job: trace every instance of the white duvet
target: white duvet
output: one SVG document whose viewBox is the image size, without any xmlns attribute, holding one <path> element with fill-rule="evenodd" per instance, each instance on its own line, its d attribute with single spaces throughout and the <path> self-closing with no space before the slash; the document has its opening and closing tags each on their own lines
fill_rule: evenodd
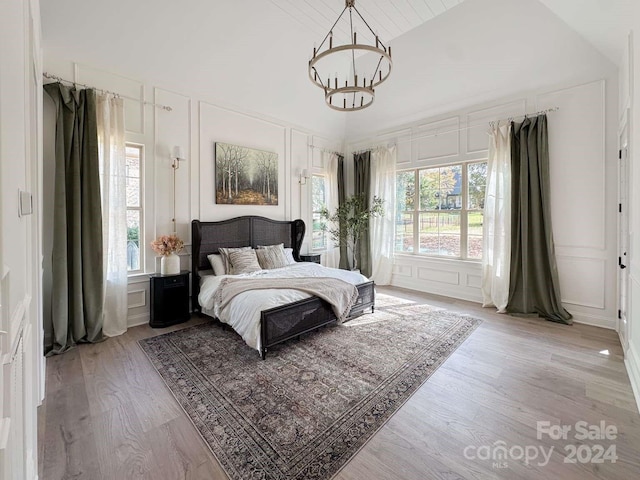
<svg viewBox="0 0 640 480">
<path fill-rule="evenodd" d="M 305 277 L 330 277 L 337 278 L 355 285 L 369 281 L 365 276 L 357 272 L 324 267 L 318 264 L 302 262 L 278 269 L 263 270 L 249 274 L 216 276 L 212 275 L 201 276 L 198 300 L 205 313 L 216 317 L 222 322 L 229 324 L 239 334 L 249 346 L 260 351 L 261 347 L 260 336 L 260 325 L 261 311 L 307 298 L 312 296 L 302 291 L 290 289 L 274 289 L 256 290 L 242 293 L 233 298 L 226 308 L 220 310 L 218 305 L 214 304 L 214 295 L 222 279 L 230 277 L 237 278 L 247 277 L 270 278 L 300 278 L 303 285 Z"/>
</svg>

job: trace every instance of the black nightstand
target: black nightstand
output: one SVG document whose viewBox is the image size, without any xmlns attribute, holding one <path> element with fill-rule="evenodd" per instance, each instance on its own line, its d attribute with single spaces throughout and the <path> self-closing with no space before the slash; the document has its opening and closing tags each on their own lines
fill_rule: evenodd
<svg viewBox="0 0 640 480">
<path fill-rule="evenodd" d="M 154 328 L 165 327 L 187 321 L 190 317 L 189 304 L 189 271 L 182 271 L 176 275 L 167 275 L 155 274 L 150 276 L 150 297 L 151 301 L 150 326 Z"/>
<path fill-rule="evenodd" d="M 311 262 L 319 264 L 321 263 L 321 254 L 300 254 L 300 257 L 301 261 L 306 262 Z"/>
</svg>

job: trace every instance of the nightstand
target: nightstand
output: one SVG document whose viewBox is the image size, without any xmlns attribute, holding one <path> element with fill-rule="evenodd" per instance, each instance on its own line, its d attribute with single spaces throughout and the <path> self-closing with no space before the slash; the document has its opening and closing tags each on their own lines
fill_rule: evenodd
<svg viewBox="0 0 640 480">
<path fill-rule="evenodd" d="M 189 304 L 189 271 L 182 271 L 178 274 L 174 275 L 167 275 L 155 274 L 150 276 L 150 297 L 151 301 L 150 322 L 150 327 L 157 328 L 165 327 L 187 321 L 190 317 Z"/>
<path fill-rule="evenodd" d="M 321 262 L 321 254 L 300 254 L 300 258 L 302 262 L 310 262 L 320 264 Z"/>
</svg>

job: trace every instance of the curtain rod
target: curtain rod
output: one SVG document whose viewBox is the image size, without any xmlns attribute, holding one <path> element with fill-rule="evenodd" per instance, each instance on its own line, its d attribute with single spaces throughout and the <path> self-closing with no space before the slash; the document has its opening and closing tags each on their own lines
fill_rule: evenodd
<svg viewBox="0 0 640 480">
<path fill-rule="evenodd" d="M 436 136 L 467 130 L 478 127 L 483 125 L 483 123 L 480 123 L 455 129 L 452 129 L 440 132 L 436 128 L 436 133 L 413 136 L 409 139 L 401 140 L 396 140 L 396 143 L 404 143 L 423 138 L 438 137 Z M 504 121 L 510 122 L 518 118 L 524 118 L 531 117 L 553 112 L 557 111 L 561 108 L 557 106 L 547 109 L 532 113 L 528 113 L 494 121 L 489 122 L 489 126 L 492 126 L 497 123 Z M 352 154 L 359 154 L 379 148 L 389 146 L 389 144 L 378 144 L 373 146 L 352 152 Z"/>
<path fill-rule="evenodd" d="M 82 87 L 96 90 L 105 94 L 112 94 L 118 98 L 122 98 L 130 100 L 141 103 L 144 105 L 150 105 L 170 112 L 173 110 L 172 107 L 145 101 L 132 97 L 119 94 L 119 93 L 107 90 L 94 87 L 78 82 L 67 80 L 55 75 L 44 72 L 42 74 L 44 78 L 55 80 L 61 83 L 66 83 L 71 84 L 75 86 L 82 86 Z"/>
<path fill-rule="evenodd" d="M 308 145 L 311 149 L 315 149 L 325 153 L 332 154 L 336 154 L 336 155 L 344 157 L 344 154 L 340 152 L 330 150 L 320 147 L 318 147 L 312 144 Z"/>
</svg>

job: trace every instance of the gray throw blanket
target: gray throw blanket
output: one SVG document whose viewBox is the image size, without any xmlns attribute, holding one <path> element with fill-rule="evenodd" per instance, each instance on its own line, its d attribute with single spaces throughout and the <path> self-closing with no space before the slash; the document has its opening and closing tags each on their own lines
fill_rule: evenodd
<svg viewBox="0 0 640 480">
<path fill-rule="evenodd" d="M 214 300 L 219 306 L 220 310 L 224 309 L 235 296 L 246 291 L 260 289 L 292 289 L 302 291 L 318 297 L 328 302 L 332 307 L 338 321 L 343 321 L 349 314 L 351 309 L 358 299 L 359 294 L 357 289 L 354 285 L 339 279 L 324 277 L 313 277 L 309 278 L 265 278 L 261 279 L 247 278 L 238 279 L 226 278 L 221 281 L 215 293 Z"/>
</svg>

